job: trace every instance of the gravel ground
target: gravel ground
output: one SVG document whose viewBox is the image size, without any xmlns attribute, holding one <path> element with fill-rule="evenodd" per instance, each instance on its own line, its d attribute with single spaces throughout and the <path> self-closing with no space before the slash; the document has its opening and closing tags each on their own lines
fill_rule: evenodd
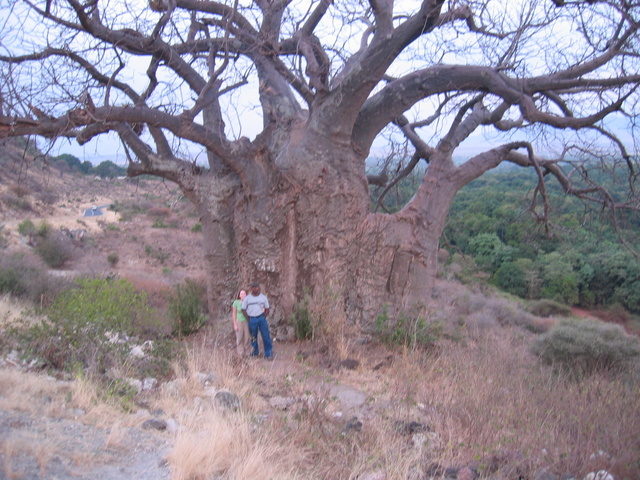
<svg viewBox="0 0 640 480">
<path fill-rule="evenodd" d="M 169 470 L 164 459 L 169 451 L 169 433 L 144 430 L 138 427 L 102 428 L 84 424 L 80 420 L 65 418 L 55 418 L 43 415 L 37 417 L 30 413 L 0 410 L 0 478 L 23 480 L 61 480 L 66 479 L 85 480 L 162 480 L 170 478 Z"/>
</svg>

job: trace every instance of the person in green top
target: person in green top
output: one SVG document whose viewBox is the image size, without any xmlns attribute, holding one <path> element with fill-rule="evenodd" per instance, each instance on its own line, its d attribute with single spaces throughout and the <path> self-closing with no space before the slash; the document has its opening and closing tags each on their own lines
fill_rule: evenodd
<svg viewBox="0 0 640 480">
<path fill-rule="evenodd" d="M 233 325 L 236 338 L 236 349 L 239 356 L 245 356 L 245 350 L 248 354 L 249 344 L 249 332 L 247 320 L 242 311 L 242 300 L 246 297 L 247 293 L 245 289 L 241 289 L 238 294 L 232 305 L 232 313 Z"/>
</svg>

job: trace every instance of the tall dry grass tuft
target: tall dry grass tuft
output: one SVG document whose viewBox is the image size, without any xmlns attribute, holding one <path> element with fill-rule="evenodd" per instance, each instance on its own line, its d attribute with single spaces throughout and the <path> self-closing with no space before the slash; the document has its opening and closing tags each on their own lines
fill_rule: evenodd
<svg viewBox="0 0 640 480">
<path fill-rule="evenodd" d="M 257 432 L 250 418 L 240 413 L 230 413 L 214 408 L 204 414 L 181 418 L 181 428 L 178 433 L 172 450 L 167 458 L 170 468 L 173 480 L 204 479 L 216 475 L 231 480 L 240 480 L 251 478 L 290 479 L 295 478 L 290 452 L 286 444 L 274 442 L 266 432 Z"/>
<path fill-rule="evenodd" d="M 31 373 L 27 374 L 19 370 L 9 369 L 0 369 L 0 409 L 21 411 L 31 413 L 43 413 L 48 414 L 53 412 L 60 407 L 54 402 L 47 402 L 46 398 L 55 398 L 64 397 L 69 391 L 70 387 L 66 383 L 58 382 L 48 376 Z M 26 397 L 30 401 L 25 401 Z"/>
<path fill-rule="evenodd" d="M 336 286 L 330 283 L 319 289 L 319 290 L 313 297 L 308 307 L 312 319 L 313 329 L 313 340 L 327 347 L 331 356 L 340 360 L 347 358 L 352 350 L 351 342 L 355 335 L 355 325 L 348 322 L 344 309 L 337 299 L 340 298 L 339 292 Z"/>
<path fill-rule="evenodd" d="M 429 421 L 440 437 L 442 448 L 438 457 L 443 464 L 474 463 L 482 475 L 498 475 L 505 478 L 513 478 L 519 475 L 532 476 L 541 468 L 550 468 L 559 474 L 570 472 L 579 476 L 600 468 L 620 474 L 614 478 L 640 478 L 640 467 L 630 453 L 640 451 L 640 440 L 636 434 L 640 429 L 640 390 L 622 377 L 602 374 L 585 377 L 578 381 L 555 372 L 527 352 L 529 336 L 504 330 L 498 334 L 488 335 L 465 347 L 453 344 L 432 363 L 423 363 L 421 371 L 422 387 L 411 393 L 429 412 Z"/>
</svg>

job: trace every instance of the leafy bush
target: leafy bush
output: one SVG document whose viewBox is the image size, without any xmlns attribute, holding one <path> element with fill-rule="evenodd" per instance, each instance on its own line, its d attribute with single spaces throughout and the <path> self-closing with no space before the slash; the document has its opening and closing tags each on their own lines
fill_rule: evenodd
<svg viewBox="0 0 640 480">
<path fill-rule="evenodd" d="M 443 326 L 441 322 L 437 321 L 428 321 L 421 316 L 410 315 L 406 313 L 401 312 L 396 319 L 389 318 L 388 307 L 385 306 L 380 314 L 377 315 L 375 325 L 376 334 L 381 341 L 388 345 L 396 345 L 411 349 L 419 347 L 432 347 L 443 336 Z"/>
<path fill-rule="evenodd" d="M 111 267 L 115 267 L 119 261 L 119 257 L 117 253 L 113 252 L 107 255 L 107 260 L 109 264 Z"/>
<path fill-rule="evenodd" d="M 564 319 L 538 338 L 531 350 L 547 363 L 566 367 L 573 372 L 590 373 L 600 370 L 609 370 L 620 369 L 626 366 L 629 360 L 640 355 L 640 340 L 636 337 L 627 335 L 619 325 L 607 324 L 594 319 Z"/>
<path fill-rule="evenodd" d="M 566 305 L 550 300 L 543 299 L 541 300 L 533 301 L 528 306 L 527 310 L 532 314 L 540 317 L 559 316 L 571 316 L 571 308 Z"/>
<path fill-rule="evenodd" d="M 18 197 L 9 193 L 0 196 L 0 201 L 4 204 L 11 209 L 20 210 L 27 212 L 32 210 L 32 207 L 28 199 L 24 198 Z"/>
<path fill-rule="evenodd" d="M 61 238 L 49 237 L 39 242 L 35 249 L 36 252 L 49 267 L 56 268 L 60 268 L 71 258 L 71 254 L 68 248 L 66 247 Z"/>
<path fill-rule="evenodd" d="M 24 292 L 23 288 L 20 284 L 20 276 L 16 269 L 12 268 L 0 268 L 0 294 L 10 294 L 16 296 L 18 296 Z"/>
<path fill-rule="evenodd" d="M 0 257 L 0 293 L 10 294 L 16 297 L 26 298 L 35 303 L 42 304 L 46 303 L 46 299 L 55 296 L 55 292 L 65 287 L 66 282 L 60 279 L 55 282 L 51 282 L 49 277 L 38 262 L 33 258 L 23 255 L 5 255 Z"/>
<path fill-rule="evenodd" d="M 197 233 L 202 232 L 202 227 L 201 223 L 196 223 L 191 229 L 192 232 Z"/>
<path fill-rule="evenodd" d="M 182 285 L 176 285 L 174 293 L 170 299 L 169 304 L 169 311 L 173 321 L 173 326 L 172 333 L 180 336 L 184 336 L 197 332 L 206 322 L 206 317 L 203 312 L 203 304 L 202 299 L 203 291 L 202 287 L 192 280 L 188 279 Z"/>
<path fill-rule="evenodd" d="M 154 338 L 154 312 L 148 306 L 146 295 L 137 292 L 129 282 L 123 279 L 114 279 L 89 278 L 79 280 L 76 288 L 63 291 L 55 300 L 47 312 L 47 317 L 35 324 L 14 328 L 12 334 L 28 354 L 42 358 L 50 367 L 72 371 L 80 368 L 95 373 L 103 373 L 110 367 L 123 361 L 131 347 L 129 340 L 139 336 L 146 338 Z"/>
<path fill-rule="evenodd" d="M 165 252 L 164 252 L 160 249 L 156 250 L 151 246 L 146 244 L 145 249 L 145 253 L 149 256 L 158 260 L 162 263 L 169 257 L 169 253 Z"/>
<path fill-rule="evenodd" d="M 296 338 L 300 340 L 308 340 L 313 338 L 313 326 L 309 309 L 310 296 L 306 293 L 301 301 L 296 303 L 291 319 L 293 325 Z"/>
<path fill-rule="evenodd" d="M 35 235 L 37 229 L 36 228 L 35 224 L 29 219 L 27 219 L 23 221 L 18 225 L 18 231 L 22 236 L 27 237 L 33 235 Z"/>
<path fill-rule="evenodd" d="M 152 228 L 167 228 L 167 226 L 161 218 L 156 218 L 153 223 L 152 226 Z"/>
</svg>

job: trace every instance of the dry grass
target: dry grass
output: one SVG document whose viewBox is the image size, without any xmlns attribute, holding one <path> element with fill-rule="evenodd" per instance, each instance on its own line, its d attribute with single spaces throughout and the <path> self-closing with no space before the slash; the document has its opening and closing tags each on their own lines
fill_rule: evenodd
<svg viewBox="0 0 640 480">
<path fill-rule="evenodd" d="M 469 346 L 451 345 L 446 353 L 431 362 L 422 363 L 423 385 L 415 393 L 416 399 L 429 413 L 429 421 L 441 437 L 443 447 L 438 459 L 442 464 L 476 463 L 481 473 L 498 473 L 508 479 L 521 474 L 529 476 L 543 467 L 583 475 L 595 467 L 619 473 L 615 478 L 632 478 L 639 473 L 637 464 L 629 466 L 640 450 L 637 433 L 640 429 L 640 392 L 621 378 L 602 376 L 587 377 L 578 382 L 566 378 L 543 366 L 527 353 L 527 337 L 502 333 L 488 336 Z M 607 454 L 592 461 L 591 456 L 601 451 Z"/>
<path fill-rule="evenodd" d="M 601 373 L 577 379 L 557 372 L 528 352 L 535 335 L 523 328 L 499 326 L 518 314 L 504 303 L 477 293 L 458 293 L 443 310 L 451 318 L 464 318 L 466 336 L 455 341 L 440 340 L 437 347 L 427 352 L 417 350 L 387 350 L 384 346 L 351 344 L 352 333 L 343 329 L 344 322 L 325 305 L 322 318 L 332 318 L 332 332 L 324 331 L 317 344 L 334 343 L 329 351 L 319 349 L 303 362 L 295 359 L 296 346 L 276 345 L 277 361 L 239 361 L 225 341 L 206 331 L 185 341 L 181 359 L 174 363 L 174 381 L 168 386 L 145 397 L 150 409 L 160 409 L 180 424 L 173 436 L 173 447 L 167 459 L 173 480 L 218 478 L 327 479 L 357 479 L 378 471 L 387 480 L 422 478 L 429 467 L 472 466 L 485 478 L 531 478 L 543 468 L 557 475 L 569 473 L 580 479 L 588 472 L 606 469 L 618 480 L 640 479 L 640 415 L 640 390 L 637 369 L 632 375 Z M 117 450 L 125 445 L 127 427 L 139 425 L 141 416 L 127 416 L 105 401 L 97 385 L 85 379 L 61 386 L 44 377 L 0 370 L 0 408 L 19 409 L 31 404 L 36 414 L 38 402 L 24 402 L 24 398 L 60 397 L 65 388 L 72 406 L 86 410 L 83 421 L 110 429 L 104 446 Z M 2 442 L 4 476 L 14 479 L 20 474 L 11 459 L 19 455 L 36 455 L 14 439 Z M 355 370 L 326 370 L 322 365 L 325 356 L 357 358 L 362 364 Z M 218 390 L 228 390 L 241 398 L 239 411 L 222 410 L 211 397 Z M 352 410 L 347 409 L 335 393 L 347 387 L 364 393 L 367 401 Z M 269 399 L 279 396 L 295 399 L 290 407 L 277 409 L 270 406 Z M 407 434 L 401 426 L 413 422 L 424 430 Z M 37 460 L 43 469 L 54 450 L 50 448 Z M 381 367 L 376 367 L 377 362 L 393 357 Z"/>
<path fill-rule="evenodd" d="M 33 458 L 38 467 L 41 478 L 45 478 L 47 466 L 52 459 L 58 452 L 58 448 L 52 439 L 36 442 L 30 438 L 23 438 L 10 437 L 0 440 L 0 457 L 2 457 L 2 469 L 0 472 L 5 475 L 1 478 L 14 479 L 20 479 L 25 478 L 24 468 L 18 465 L 24 465 L 26 458 Z"/>
<path fill-rule="evenodd" d="M 173 480 L 204 479 L 216 475 L 221 475 L 230 480 L 253 478 L 290 479 L 295 477 L 290 460 L 290 451 L 285 444 L 273 442 L 265 433 L 254 433 L 251 419 L 240 413 L 230 413 L 217 409 L 213 409 L 205 414 L 182 418 L 182 427 L 177 435 L 173 449 L 168 458 Z"/>
<path fill-rule="evenodd" d="M 48 401 L 47 399 L 63 398 L 70 389 L 68 384 L 56 381 L 46 375 L 29 374 L 13 369 L 0 369 L 0 409 L 26 412 L 31 413 L 54 413 L 59 409 L 59 404 L 54 401 Z"/>
<path fill-rule="evenodd" d="M 272 371 L 271 363 L 245 363 L 234 360 L 233 349 L 211 348 L 212 339 L 201 338 L 186 350 L 183 364 L 176 371 L 180 388 L 171 395 L 162 396 L 156 405 L 175 415 L 181 425 L 169 462 L 174 479 L 198 479 L 217 474 L 225 478 L 256 478 L 355 479 L 374 472 L 384 472 L 385 480 L 404 480 L 433 466 L 472 466 L 484 477 L 504 478 L 529 477 L 544 468 L 559 475 L 568 471 L 578 478 L 593 470 L 606 469 L 618 480 L 638 478 L 640 392 L 636 379 L 610 375 L 590 376 L 577 381 L 541 364 L 527 349 L 534 335 L 521 329 L 495 328 L 476 332 L 466 343 L 441 344 L 436 352 L 395 352 L 393 364 L 381 371 L 368 368 L 366 351 L 350 348 L 350 355 L 362 358 L 364 365 L 356 371 L 339 370 L 330 373 L 307 362 Z M 223 412 L 210 402 L 207 409 L 201 409 L 205 388 L 197 373 L 214 372 L 216 387 L 232 391 L 242 399 L 240 412 Z M 362 426 L 350 429 L 351 412 L 341 412 L 333 388 L 340 385 L 353 385 L 367 393 L 368 400 L 356 413 Z M 275 396 L 296 398 L 295 404 L 284 410 L 270 409 L 266 399 Z M 417 434 L 406 434 L 397 425 L 414 421 L 426 430 Z"/>
</svg>

